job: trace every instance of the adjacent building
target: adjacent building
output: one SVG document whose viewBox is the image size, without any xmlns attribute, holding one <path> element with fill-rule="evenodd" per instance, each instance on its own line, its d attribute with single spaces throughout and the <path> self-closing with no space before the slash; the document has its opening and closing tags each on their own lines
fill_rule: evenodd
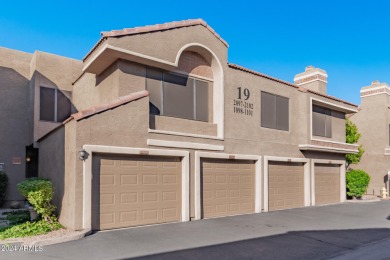
<svg viewBox="0 0 390 260">
<path fill-rule="evenodd" d="M 326 94 L 327 72 L 309 65 L 304 72 L 296 75 L 292 84 L 228 62 L 228 44 L 203 20 L 198 19 L 106 32 L 82 61 L 70 59 L 40 52 L 28 54 L 6 49 L 0 49 L 1 73 L 1 98 L 2 114 L 3 126 L 1 140 L 3 146 L 0 157 L 11 180 L 10 200 L 21 200 L 13 185 L 26 177 L 36 175 L 52 179 L 56 190 L 54 202 L 58 207 L 59 219 L 67 228 L 99 230 L 263 212 L 299 207 L 345 202 L 345 153 L 357 153 L 357 145 L 345 143 L 345 114 L 357 113 L 357 106 Z"/>
<path fill-rule="evenodd" d="M 361 135 L 359 142 L 365 151 L 358 165 L 351 165 L 351 167 L 361 169 L 367 172 L 371 177 L 370 183 L 366 194 L 380 195 L 380 190 L 384 187 L 388 190 L 390 189 L 389 184 L 388 175 L 390 168 L 390 162 L 389 158 L 390 154 L 390 86 L 386 83 L 382 83 L 378 81 L 373 81 L 371 85 L 366 87 L 363 87 L 360 92 L 361 100 L 361 104 L 359 107 L 359 112 L 350 116 L 350 120 L 355 123 Z"/>
</svg>

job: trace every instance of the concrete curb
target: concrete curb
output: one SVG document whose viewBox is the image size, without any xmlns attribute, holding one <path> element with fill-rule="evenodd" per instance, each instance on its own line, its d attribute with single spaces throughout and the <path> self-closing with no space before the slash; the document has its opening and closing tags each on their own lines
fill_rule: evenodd
<svg viewBox="0 0 390 260">
<path fill-rule="evenodd" d="M 363 203 L 378 202 L 382 200 L 378 198 L 374 198 L 376 199 L 371 199 L 355 200 L 346 200 L 347 203 Z"/>
<path fill-rule="evenodd" d="M 54 238 L 48 238 L 39 240 L 29 243 L 25 243 L 23 242 L 23 238 L 18 238 L 6 241 L 0 241 L 0 245 L 15 245 L 20 246 L 18 245 L 35 246 L 45 246 L 49 245 L 62 243 L 81 239 L 88 235 L 89 235 L 93 232 L 90 230 L 82 230 L 80 233 L 68 235 L 62 237 Z"/>
<path fill-rule="evenodd" d="M 80 233 L 66 236 L 61 237 L 52 239 L 45 239 L 36 241 L 31 243 L 25 244 L 23 245 L 34 246 L 43 246 L 61 243 L 77 240 L 84 238 L 86 236 L 91 234 L 93 232 L 90 230 L 82 230 Z"/>
</svg>

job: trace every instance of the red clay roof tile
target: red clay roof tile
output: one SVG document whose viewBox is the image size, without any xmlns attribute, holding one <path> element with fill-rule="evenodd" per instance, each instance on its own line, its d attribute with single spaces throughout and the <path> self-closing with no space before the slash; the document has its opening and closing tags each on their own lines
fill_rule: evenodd
<svg viewBox="0 0 390 260">
<path fill-rule="evenodd" d="M 358 106 L 354 104 L 344 100 L 339 99 L 335 97 L 325 94 L 320 93 L 312 90 L 301 87 L 298 87 L 297 85 L 266 75 L 253 70 L 248 69 L 244 67 L 234 64 L 229 63 L 228 65 L 229 67 L 234 69 L 239 70 L 258 76 L 265 78 L 284 84 L 295 88 L 303 92 L 307 92 L 320 96 L 336 101 L 352 106 L 356 107 Z"/>
<path fill-rule="evenodd" d="M 119 97 L 119 98 L 108 103 L 99 105 L 94 107 L 79 111 L 78 113 L 73 114 L 67 119 L 62 123 L 65 124 L 73 120 L 74 119 L 77 121 L 94 115 L 103 112 L 117 107 L 138 99 L 145 97 L 149 95 L 149 91 L 144 90 L 143 91 L 135 92 L 125 96 Z"/>
</svg>

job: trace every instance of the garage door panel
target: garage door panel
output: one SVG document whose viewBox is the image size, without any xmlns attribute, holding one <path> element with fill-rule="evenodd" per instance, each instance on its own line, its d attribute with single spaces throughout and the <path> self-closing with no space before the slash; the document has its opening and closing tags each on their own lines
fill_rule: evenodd
<svg viewBox="0 0 390 260">
<path fill-rule="evenodd" d="M 255 187 L 254 176 L 254 163 L 250 161 L 224 160 L 214 159 L 204 159 L 201 163 L 202 174 L 201 172 L 203 218 L 234 215 L 254 212 L 254 191 Z"/>
<path fill-rule="evenodd" d="M 158 157 L 122 156 L 116 155 L 99 155 L 94 156 L 93 177 L 93 186 L 94 192 L 93 201 L 93 229 L 108 229 L 169 222 L 180 221 L 181 217 L 181 165 L 180 158 Z"/>
<path fill-rule="evenodd" d="M 268 207 L 269 211 L 292 208 L 300 207 L 304 207 L 304 168 L 302 163 L 280 162 L 269 162 L 268 177 Z"/>
<path fill-rule="evenodd" d="M 315 182 L 315 204 L 320 205 L 331 204 L 340 202 L 340 165 L 319 164 L 315 164 L 314 178 Z"/>
</svg>

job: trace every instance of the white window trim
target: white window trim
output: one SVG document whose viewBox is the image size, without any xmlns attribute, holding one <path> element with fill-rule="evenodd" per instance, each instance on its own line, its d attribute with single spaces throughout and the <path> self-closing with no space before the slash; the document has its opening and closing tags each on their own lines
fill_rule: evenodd
<svg viewBox="0 0 390 260">
<path fill-rule="evenodd" d="M 260 213 L 261 211 L 262 192 L 261 189 L 262 185 L 261 184 L 262 180 L 261 179 L 261 156 L 253 155 L 231 154 L 224 153 L 220 153 L 200 152 L 196 151 L 195 154 L 195 216 L 194 220 L 200 220 L 202 211 L 201 208 L 201 181 L 200 183 L 201 177 L 201 158 L 219 159 L 242 160 L 251 160 L 255 161 L 255 213 Z"/>
<path fill-rule="evenodd" d="M 335 160 L 315 159 L 311 159 L 311 205 L 316 205 L 315 202 L 315 164 L 328 164 L 339 165 L 340 171 L 340 202 L 345 202 L 346 200 L 346 176 L 345 165 L 345 161 L 341 160 Z"/>
<path fill-rule="evenodd" d="M 358 111 L 357 109 L 353 109 L 343 106 L 342 106 L 325 101 L 311 97 L 310 98 L 310 116 L 309 120 L 310 134 L 310 140 L 317 140 L 313 138 L 313 129 L 312 125 L 313 117 L 313 101 L 317 103 L 318 105 L 318 103 L 322 104 L 326 106 L 327 105 L 331 107 L 335 110 L 346 113 L 357 113 Z"/>
<path fill-rule="evenodd" d="M 300 163 L 304 163 L 304 206 L 310 206 L 310 159 L 302 158 L 279 157 L 271 156 L 264 156 L 264 212 L 268 212 L 269 210 L 269 201 L 268 203 L 269 195 L 268 196 L 269 189 L 269 185 L 268 181 L 269 177 L 269 161 L 284 162 Z"/>
<path fill-rule="evenodd" d="M 189 151 L 167 150 L 140 148 L 134 148 L 113 146 L 91 145 L 84 145 L 83 148 L 88 154 L 88 158 L 83 161 L 83 229 L 91 230 L 92 226 L 92 169 L 94 153 L 125 154 L 132 155 L 143 155 L 146 151 L 151 156 L 163 156 L 182 157 L 182 191 L 181 220 L 182 222 L 189 221 L 189 188 L 190 190 L 189 181 Z"/>
</svg>

